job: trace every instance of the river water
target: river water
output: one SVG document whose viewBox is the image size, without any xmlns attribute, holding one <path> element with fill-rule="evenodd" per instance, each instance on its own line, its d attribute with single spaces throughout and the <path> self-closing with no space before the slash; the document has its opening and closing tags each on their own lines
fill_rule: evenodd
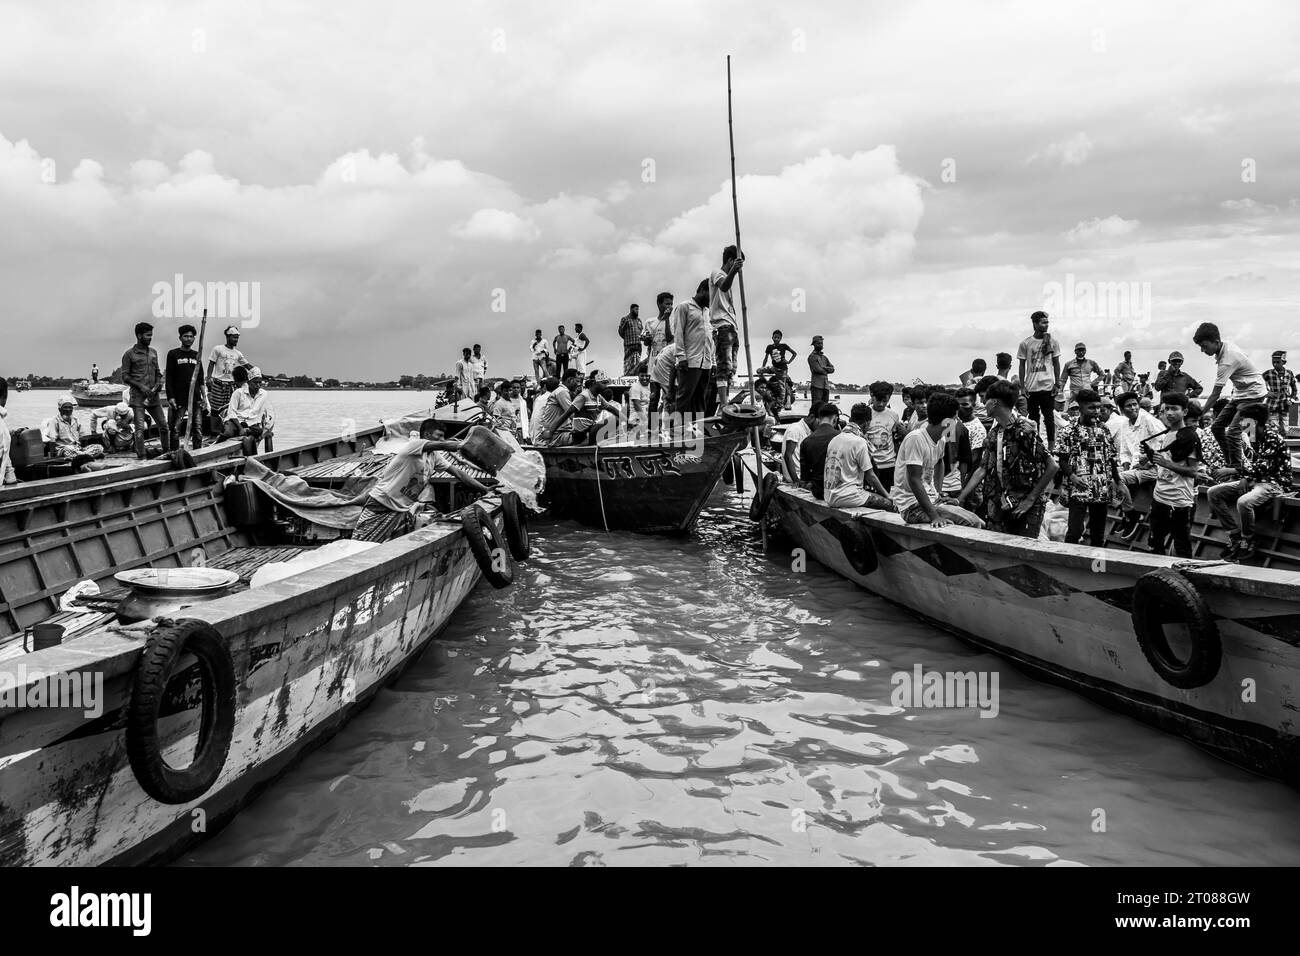
<svg viewBox="0 0 1300 956">
<path fill-rule="evenodd" d="M 876 864 L 919 865 L 1300 864 L 1300 793 L 1218 761 L 1183 742 L 1018 672 L 813 564 L 798 574 L 780 547 L 765 555 L 744 513 L 749 500 L 723 487 L 686 540 L 605 533 L 566 523 L 536 523 L 534 555 L 506 591 L 481 584 L 422 658 L 329 742 L 307 757 L 218 834 L 179 861 L 191 865 L 455 865 Z M 281 448 L 412 409 L 418 396 L 388 393 L 276 392 Z M 983 719 L 975 709 L 905 709 L 891 704 L 891 675 L 919 664 L 928 670 L 994 672 L 999 680 L 998 716 Z M 54 392 L 11 396 L 11 420 L 53 402 Z"/>
</svg>

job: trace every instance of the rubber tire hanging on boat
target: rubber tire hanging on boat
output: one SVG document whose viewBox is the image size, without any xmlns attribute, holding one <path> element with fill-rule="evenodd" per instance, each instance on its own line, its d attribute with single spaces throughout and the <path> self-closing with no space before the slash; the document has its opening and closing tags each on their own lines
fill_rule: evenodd
<svg viewBox="0 0 1300 956">
<path fill-rule="evenodd" d="M 756 491 L 750 505 L 749 514 L 750 519 L 756 522 L 762 520 L 780 483 L 780 478 L 774 473 L 769 473 L 764 476 Z"/>
<path fill-rule="evenodd" d="M 531 553 L 531 547 L 527 513 L 524 504 L 515 492 L 507 492 L 502 497 L 502 504 L 505 538 L 512 556 L 518 561 L 528 560 Z"/>
<path fill-rule="evenodd" d="M 513 566 L 507 559 L 505 571 L 494 568 L 494 553 L 505 553 L 505 546 L 500 532 L 483 506 L 476 503 L 461 510 L 462 527 L 466 535 L 471 552 L 484 576 L 494 588 L 501 589 L 513 583 Z"/>
<path fill-rule="evenodd" d="M 203 621 L 161 619 L 150 637 L 135 671 L 126 717 L 125 739 L 129 763 L 143 791 L 163 804 L 183 804 L 199 798 L 215 784 L 226 762 L 234 731 L 236 711 L 236 682 L 230 651 L 216 630 Z M 158 722 L 172 671 L 184 652 L 194 655 L 199 670 L 201 687 L 199 739 L 192 762 L 183 769 L 173 768 L 164 761 L 158 734 Z"/>
<path fill-rule="evenodd" d="M 736 403 L 731 403 L 720 408 L 718 414 L 723 423 L 733 430 L 746 430 L 756 427 L 762 427 L 766 421 L 766 415 L 763 410 L 747 405 L 743 406 Z"/>
<path fill-rule="evenodd" d="M 1141 575 L 1134 588 L 1131 617 L 1140 648 L 1155 672 L 1170 685 L 1182 689 L 1191 689 L 1203 686 L 1215 678 L 1221 666 L 1222 646 L 1217 626 L 1204 599 L 1186 577 L 1174 569 L 1162 568 Z M 1179 660 L 1170 647 L 1163 627 L 1168 623 L 1182 623 L 1186 626 L 1191 644 L 1191 651 L 1186 661 Z"/>
<path fill-rule="evenodd" d="M 839 538 L 844 555 L 855 572 L 864 576 L 874 573 L 878 568 L 878 555 L 872 538 L 868 529 L 856 521 L 839 524 Z"/>
</svg>

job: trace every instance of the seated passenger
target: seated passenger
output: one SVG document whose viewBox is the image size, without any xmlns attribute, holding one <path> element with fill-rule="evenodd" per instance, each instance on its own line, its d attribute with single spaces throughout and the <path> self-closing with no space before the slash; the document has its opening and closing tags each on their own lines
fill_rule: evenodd
<svg viewBox="0 0 1300 956">
<path fill-rule="evenodd" d="M 984 528 L 984 522 L 976 515 L 948 499 L 940 499 L 936 491 L 935 469 L 941 464 L 946 437 L 958 415 L 958 403 L 955 396 L 940 390 L 928 395 L 924 422 L 906 435 L 899 450 L 891 498 L 904 521 L 909 524 L 929 523 L 933 527 L 940 528 L 954 523 L 975 528 Z M 978 471 L 971 481 L 981 476 Z"/>
<path fill-rule="evenodd" d="M 458 450 L 464 442 L 444 440 L 443 428 L 435 419 L 429 418 L 422 423 L 419 438 L 411 438 L 406 445 L 394 453 L 368 495 L 352 536 L 353 540 L 382 542 L 401 535 L 410 530 L 421 508 L 420 499 L 430 480 L 442 474 L 450 474 L 481 495 L 490 489 L 459 468 L 444 452 Z"/>
<path fill-rule="evenodd" d="M 840 507 L 869 507 L 893 511 L 894 506 L 885 488 L 874 470 L 871 447 L 865 435 L 872 416 L 872 408 L 864 403 L 857 403 L 852 408 L 848 425 L 830 440 L 827 450 L 824 472 L 824 499 L 828 505 Z"/>
<path fill-rule="evenodd" d="M 257 443 L 266 440 L 266 450 L 271 451 L 271 440 L 274 428 L 274 415 L 267 393 L 263 388 L 263 379 L 259 368 L 253 367 L 247 371 L 247 384 L 235 389 L 231 396 L 225 415 L 224 434 L 225 439 L 251 439 L 254 450 Z M 236 368 L 235 373 L 237 379 L 242 369 Z"/>
<path fill-rule="evenodd" d="M 74 460 L 74 467 L 80 467 L 82 463 L 103 457 L 104 451 L 99 445 L 82 446 L 81 441 L 89 434 L 84 424 L 75 417 L 76 400 L 68 393 L 57 399 L 57 415 L 45 420 L 42 425 L 42 435 L 47 455 Z"/>
</svg>

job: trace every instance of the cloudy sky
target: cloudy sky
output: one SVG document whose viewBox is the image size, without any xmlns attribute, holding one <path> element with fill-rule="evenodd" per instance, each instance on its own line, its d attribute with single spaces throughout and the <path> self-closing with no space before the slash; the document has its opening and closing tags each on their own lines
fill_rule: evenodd
<svg viewBox="0 0 1300 956">
<path fill-rule="evenodd" d="M 724 56 L 732 53 L 740 209 L 750 323 L 758 342 L 779 327 L 802 354 L 812 333 L 824 334 L 840 380 L 950 380 L 974 356 L 1014 350 L 1034 309 L 1047 306 L 1067 347 L 1082 338 L 1108 367 L 1126 346 L 1148 367 L 1174 347 L 1189 353 L 1192 374 L 1209 371 L 1189 340 L 1195 323 L 1212 319 L 1259 358 L 1296 342 L 1300 301 L 1300 20 L 1294 0 L 1271 3 L 825 3 L 563 2 L 444 4 L 404 2 L 0 2 L 0 374 L 82 374 L 92 360 L 114 368 L 135 323 L 154 314 L 158 281 L 258 282 L 259 322 L 244 333 L 244 352 L 266 370 L 373 379 L 449 368 L 462 345 L 482 342 L 497 372 L 524 371 L 532 329 L 584 322 L 598 358 L 616 358 L 616 322 L 633 300 L 649 312 L 660 289 L 687 297 L 732 236 Z M 176 320 L 160 319 L 159 343 L 170 347 Z"/>
</svg>

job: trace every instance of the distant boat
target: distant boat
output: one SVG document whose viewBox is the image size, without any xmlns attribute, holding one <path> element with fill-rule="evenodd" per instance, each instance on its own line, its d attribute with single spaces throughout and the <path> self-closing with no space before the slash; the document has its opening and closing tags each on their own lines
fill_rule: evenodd
<svg viewBox="0 0 1300 956">
<path fill-rule="evenodd" d="M 13 383 L 15 390 L 19 392 L 29 390 L 31 387 L 31 382 L 26 378 L 17 380 Z"/>
<path fill-rule="evenodd" d="M 100 407 L 114 405 L 128 400 L 128 386 L 107 382 L 91 383 L 87 380 L 81 380 L 74 383 L 71 388 L 71 394 L 77 401 L 79 406 L 86 407 Z"/>
</svg>

